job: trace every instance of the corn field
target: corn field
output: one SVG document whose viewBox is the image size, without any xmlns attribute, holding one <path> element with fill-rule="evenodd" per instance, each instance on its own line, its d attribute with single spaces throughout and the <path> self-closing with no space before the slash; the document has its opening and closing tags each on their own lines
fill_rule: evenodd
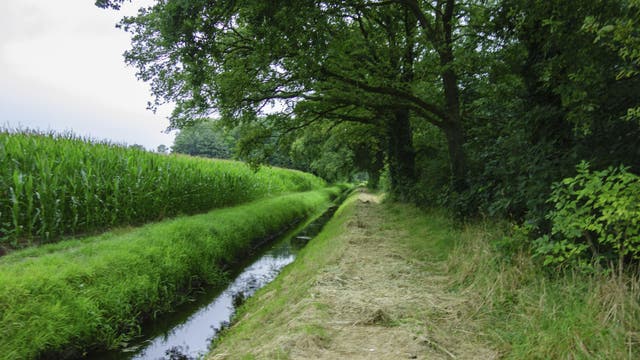
<svg viewBox="0 0 640 360">
<path fill-rule="evenodd" d="M 230 161 L 220 161 L 182 156 L 168 156 L 104 142 L 93 142 L 68 134 L 44 134 L 30 131 L 14 132 L 5 130 L 0 133 L 0 245 L 22 246 L 37 242 L 52 242 L 64 235 L 76 235 L 99 231 L 115 226 L 140 224 L 182 214 L 193 214 L 274 194 L 314 189 L 325 185 L 321 179 L 301 172 L 275 168 L 263 168 L 255 172 L 243 163 Z"/>
</svg>

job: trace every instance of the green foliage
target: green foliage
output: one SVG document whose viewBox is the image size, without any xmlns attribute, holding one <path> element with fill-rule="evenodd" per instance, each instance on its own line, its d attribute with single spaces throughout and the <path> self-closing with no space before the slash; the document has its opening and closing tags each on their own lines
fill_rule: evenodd
<svg viewBox="0 0 640 360">
<path fill-rule="evenodd" d="M 133 144 L 129 146 L 129 148 L 134 149 L 140 151 L 146 151 L 145 147 L 143 145 L 137 144 Z"/>
<path fill-rule="evenodd" d="M 552 230 L 548 217 L 551 184 L 571 175 L 572 168 L 581 158 L 600 169 L 624 163 L 635 173 L 640 172 L 640 122 L 630 121 L 640 113 L 638 0 L 552 0 L 441 1 L 433 2 L 383 1 L 372 7 L 370 1 L 283 1 L 206 2 L 191 0 L 166 0 L 123 20 L 121 25 L 133 35 L 132 49 L 126 53 L 127 62 L 137 68 L 140 79 L 150 82 L 157 103 L 177 102 L 171 125 L 177 127 L 218 112 L 227 126 L 244 128 L 238 154 L 253 163 L 263 163 L 278 155 L 331 180 L 351 176 L 358 170 L 367 171 L 373 180 L 385 165 L 390 198 L 413 201 L 422 206 L 446 205 L 462 218 L 476 215 L 506 217 L 532 225 L 534 238 Z M 565 245 L 557 241 L 555 252 L 569 252 Z M 121 1 L 104 1 L 100 6 L 117 6 Z"/>
<path fill-rule="evenodd" d="M 215 210 L 209 213 L 165 221 L 129 231 L 107 233 L 100 236 L 62 242 L 14 252 L 0 259 L 0 351 L 5 359 L 60 358 L 60 354 L 80 355 L 90 348 L 118 348 L 133 336 L 139 335 L 141 321 L 169 311 L 178 304 L 188 301 L 190 295 L 204 286 L 209 288 L 223 285 L 227 280 L 225 271 L 232 265 L 246 257 L 250 251 L 267 237 L 325 208 L 342 191 L 336 187 L 316 191 L 282 196 L 235 207 Z"/>
<path fill-rule="evenodd" d="M 536 241 L 536 255 L 544 258 L 544 265 L 557 265 L 576 264 L 582 268 L 588 268 L 592 262 L 602 264 L 615 263 L 621 272 L 626 262 L 640 260 L 640 177 L 631 173 L 625 167 L 611 168 L 600 171 L 590 171 L 588 163 L 583 162 L 577 166 L 577 175 L 555 184 L 549 201 L 555 206 L 548 216 L 553 225 L 550 236 L 544 236 Z"/>
<path fill-rule="evenodd" d="M 594 16 L 590 16 L 585 19 L 583 29 L 597 35 L 595 41 L 604 44 L 617 52 L 619 56 L 623 61 L 624 66 L 620 69 L 616 75 L 617 79 L 629 79 L 640 76 L 640 33 L 637 31 L 640 26 L 640 1 L 636 0 L 631 0 L 622 3 L 623 15 L 614 19 L 600 19 Z M 626 119 L 631 120 L 640 121 L 640 106 L 636 106 L 628 109 Z"/>
<path fill-rule="evenodd" d="M 496 216 L 535 223 L 541 226 L 545 223 L 544 217 L 548 208 L 546 201 L 550 193 L 550 184 L 558 179 L 568 175 L 568 170 L 562 165 L 570 162 L 574 155 L 573 151 L 563 151 L 552 138 L 533 140 L 528 132 L 527 122 L 539 120 L 542 114 L 532 109 L 529 114 L 517 118 L 511 114 L 497 115 L 491 126 L 471 126 L 473 138 L 467 142 L 468 153 L 473 154 L 470 159 L 471 169 L 470 187 L 466 194 L 469 208 L 475 208 L 480 213 L 487 216 Z"/>
<path fill-rule="evenodd" d="M 618 71 L 617 76 L 618 79 L 629 78 L 640 75 L 640 34 L 637 29 L 640 24 L 640 1 L 636 0 L 630 0 L 622 3 L 622 16 L 612 19 L 604 19 L 605 23 L 596 16 L 590 16 L 585 19 L 583 28 L 588 31 L 597 35 L 595 41 L 603 43 L 616 50 L 621 59 L 626 62 L 626 67 Z"/>
<path fill-rule="evenodd" d="M 172 147 L 172 151 L 176 153 L 213 158 L 226 159 L 232 158 L 236 140 L 232 135 L 228 135 L 215 121 L 205 120 L 183 128 L 177 134 Z"/>
<path fill-rule="evenodd" d="M 157 153 L 164 154 L 168 153 L 170 149 L 165 145 L 163 144 L 159 144 L 156 150 Z"/>
<path fill-rule="evenodd" d="M 291 119 L 281 116 L 274 115 L 264 117 L 236 126 L 232 122 L 228 125 L 235 126 L 233 129 L 234 136 L 238 139 L 234 149 L 237 157 L 249 163 L 253 166 L 257 167 L 261 164 L 266 164 L 305 171 L 309 171 L 307 164 L 299 164 L 294 162 L 290 155 L 291 142 L 294 141 L 294 133 L 285 128 Z M 282 126 L 275 126 L 280 122 Z"/>
<path fill-rule="evenodd" d="M 350 181 L 359 172 L 366 172 L 370 188 L 377 188 L 381 171 L 384 165 L 384 150 L 376 127 L 365 124 L 353 124 L 345 123 L 339 124 L 321 123 L 312 125 L 301 131 L 292 144 L 290 149 L 291 157 L 295 164 L 303 167 L 329 181 Z"/>
<path fill-rule="evenodd" d="M 638 105 L 639 79 L 616 80 L 616 74 L 610 70 L 622 68 L 624 62 L 616 52 L 599 42 L 594 42 L 596 35 L 583 30 L 584 17 L 595 16 L 600 22 L 626 18 L 621 10 L 621 2 L 576 1 L 504 0 L 487 4 L 491 21 L 477 13 L 472 25 L 478 35 L 477 52 L 464 57 L 477 63 L 478 76 L 460 77 L 464 84 L 461 95 L 465 106 L 465 151 L 470 166 L 467 175 L 468 189 L 462 192 L 452 191 L 440 177 L 446 164 L 446 148 L 436 136 L 429 139 L 433 155 L 429 161 L 419 158 L 420 190 L 429 200 L 442 193 L 440 204 L 450 206 L 460 215 L 500 216 L 535 224 L 537 236 L 551 228 L 545 216 L 550 207 L 547 201 L 552 183 L 568 176 L 578 159 L 585 159 L 600 169 L 625 162 L 635 173 L 639 169 L 640 149 L 635 145 L 640 134 L 640 126 L 622 120 L 629 108 Z"/>
<path fill-rule="evenodd" d="M 430 5 L 391 1 L 372 6 L 368 1 L 333 1 L 317 2 L 285 0 L 276 2 L 252 1 L 234 2 L 183 0 L 168 0 L 159 2 L 122 21 L 120 26 L 133 35 L 132 49 L 126 52 L 126 61 L 137 68 L 139 79 L 150 82 L 155 101 L 151 108 L 168 101 L 176 104 L 170 119 L 175 128 L 216 113 L 236 126 L 266 120 L 267 129 L 254 128 L 241 143 L 252 160 L 265 161 L 257 147 L 274 145 L 261 139 L 268 133 L 279 137 L 317 122 L 346 122 L 376 126 L 377 143 L 383 144 L 390 170 L 392 190 L 400 189 L 406 199 L 415 181 L 411 128 L 405 125 L 411 115 L 440 128 L 450 140 L 452 159 L 450 169 L 456 186 L 464 184 L 465 160 L 462 147 L 463 129 L 459 92 L 459 74 L 475 69 L 476 58 L 463 49 L 471 48 L 478 35 L 465 27 L 471 15 L 487 18 L 482 4 L 452 1 L 443 1 Z M 99 7 L 118 6 L 119 1 L 101 1 Z"/>
<path fill-rule="evenodd" d="M 176 156 L 167 156 L 111 144 L 88 142 L 70 135 L 62 135 L 31 133 L 12 133 L 4 131 L 0 135 L 0 243 L 11 242 L 14 247 L 36 240 L 46 242 L 54 241 L 63 235 L 100 231 L 114 226 L 144 223 L 182 214 L 193 214 L 219 207 L 227 206 L 279 193 L 309 190 L 324 186 L 324 181 L 309 174 L 277 168 L 263 168 L 255 172 L 243 163 Z"/>
<path fill-rule="evenodd" d="M 472 319 L 479 319 L 482 325 L 476 333 L 486 334 L 483 338 L 492 343 L 503 359 L 634 359 L 640 355 L 640 348 L 636 335 L 640 327 L 640 288 L 637 276 L 621 276 L 610 274 L 580 274 L 575 271 L 555 272 L 551 278 L 541 262 L 532 261 L 528 246 L 522 246 L 521 240 L 526 241 L 531 229 L 527 226 L 519 226 L 505 233 L 499 223 L 489 222 L 470 223 L 462 230 L 452 229 L 448 234 L 458 240 L 455 249 L 447 254 L 446 273 L 454 278 L 451 283 L 453 296 L 463 296 L 473 311 Z"/>
<path fill-rule="evenodd" d="M 451 209 L 456 207 L 452 204 L 455 202 L 450 185 L 449 157 L 447 151 L 446 140 L 441 131 L 432 125 L 415 122 L 412 124 L 413 130 L 413 142 L 416 149 L 416 168 L 417 178 L 416 185 L 412 192 L 411 196 L 414 203 L 422 208 L 447 207 Z"/>
</svg>

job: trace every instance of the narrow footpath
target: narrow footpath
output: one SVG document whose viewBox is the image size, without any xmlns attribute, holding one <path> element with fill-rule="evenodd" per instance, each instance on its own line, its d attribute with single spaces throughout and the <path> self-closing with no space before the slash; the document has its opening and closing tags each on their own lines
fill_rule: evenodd
<svg viewBox="0 0 640 360">
<path fill-rule="evenodd" d="M 435 243 L 428 227 L 422 225 L 407 214 L 416 215 L 415 211 L 404 205 L 382 206 L 378 196 L 362 192 L 348 199 L 320 237 L 311 242 L 295 263 L 284 271 L 280 278 L 249 300 L 238 315 L 235 324 L 220 340 L 208 359 L 463 359 L 491 359 L 499 356 L 483 339 L 465 298 L 451 292 L 443 257 L 434 256 Z"/>
</svg>

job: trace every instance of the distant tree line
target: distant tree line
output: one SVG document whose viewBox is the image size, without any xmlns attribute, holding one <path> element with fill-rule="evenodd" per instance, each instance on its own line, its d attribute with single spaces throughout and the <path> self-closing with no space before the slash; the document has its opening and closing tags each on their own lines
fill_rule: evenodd
<svg viewBox="0 0 640 360">
<path fill-rule="evenodd" d="M 172 148 L 172 152 L 198 156 L 223 159 L 229 159 L 233 157 L 233 149 L 237 140 L 230 134 L 226 134 L 224 130 L 217 126 L 215 122 L 211 121 L 202 121 L 183 128 L 176 135 Z"/>
</svg>

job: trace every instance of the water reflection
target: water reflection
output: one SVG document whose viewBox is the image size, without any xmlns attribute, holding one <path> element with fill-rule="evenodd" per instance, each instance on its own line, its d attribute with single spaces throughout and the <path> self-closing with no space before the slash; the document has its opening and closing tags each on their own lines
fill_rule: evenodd
<svg viewBox="0 0 640 360">
<path fill-rule="evenodd" d="M 143 350 L 134 356 L 133 359 L 158 359 L 171 358 L 175 359 L 196 358 L 205 354 L 208 350 L 209 345 L 219 329 L 229 321 L 235 309 L 234 302 L 238 305 L 238 297 L 243 299 L 252 296 L 255 291 L 272 281 L 278 274 L 283 267 L 292 262 L 296 258 L 288 244 L 280 244 L 287 245 L 271 249 L 260 258 L 248 267 L 211 303 L 191 315 L 184 323 L 173 328 L 169 332 L 150 340 Z"/>
<path fill-rule="evenodd" d="M 145 325 L 146 340 L 141 339 L 122 350 L 99 354 L 92 354 L 89 358 L 103 360 L 121 360 L 130 359 L 143 360 L 159 359 L 182 360 L 196 359 L 204 356 L 209 350 L 209 346 L 221 328 L 226 327 L 232 316 L 236 307 L 262 287 L 272 281 L 287 264 L 293 262 L 298 251 L 305 246 L 308 241 L 320 232 L 325 223 L 329 220 L 337 207 L 332 207 L 320 217 L 302 229 L 295 230 L 283 236 L 247 265 L 222 292 L 213 290 L 203 294 L 193 303 L 184 305 L 171 314 L 167 314 L 152 323 Z"/>
</svg>

